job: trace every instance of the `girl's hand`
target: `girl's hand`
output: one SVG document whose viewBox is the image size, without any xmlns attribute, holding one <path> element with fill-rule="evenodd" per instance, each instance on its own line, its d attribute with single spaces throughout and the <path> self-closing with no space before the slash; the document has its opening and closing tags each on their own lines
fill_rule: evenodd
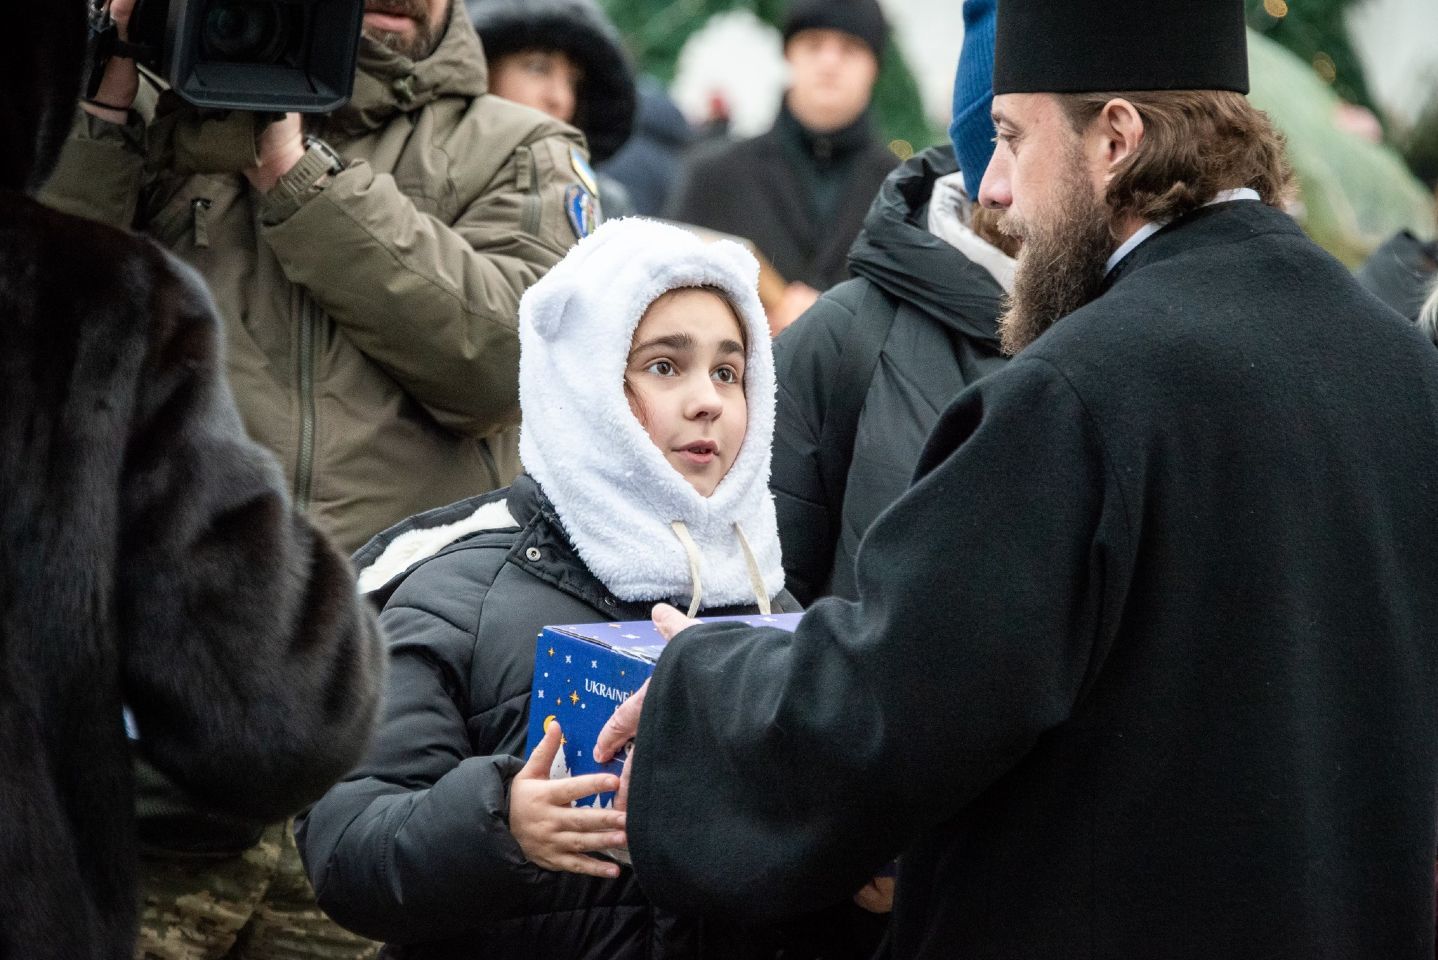
<svg viewBox="0 0 1438 960">
<path fill-rule="evenodd" d="M 509 807 L 510 829 L 528 860 L 545 869 L 613 879 L 620 874 L 619 865 L 583 854 L 626 846 L 625 815 L 621 811 L 570 807 L 571 802 L 599 793 L 616 791 L 619 786 L 618 778 L 610 774 L 596 774 L 550 781 L 550 771 L 561 744 L 562 731 L 557 721 L 546 729 L 544 737 L 511 785 Z"/>
</svg>

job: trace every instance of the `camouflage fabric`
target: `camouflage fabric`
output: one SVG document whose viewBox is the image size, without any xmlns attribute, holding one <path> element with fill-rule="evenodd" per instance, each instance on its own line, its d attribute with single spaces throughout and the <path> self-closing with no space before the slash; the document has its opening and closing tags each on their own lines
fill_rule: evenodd
<svg viewBox="0 0 1438 960">
<path fill-rule="evenodd" d="M 291 822 L 268 827 L 257 844 L 240 856 L 223 859 L 145 856 L 140 862 L 140 919 L 135 958 L 141 960 L 371 960 L 380 946 L 347 932 L 326 917 L 316 903 L 295 846 Z"/>
</svg>

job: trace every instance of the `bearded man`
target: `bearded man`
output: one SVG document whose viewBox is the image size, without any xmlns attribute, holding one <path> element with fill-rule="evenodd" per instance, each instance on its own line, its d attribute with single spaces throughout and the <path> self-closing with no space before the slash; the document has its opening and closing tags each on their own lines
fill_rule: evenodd
<svg viewBox="0 0 1438 960">
<path fill-rule="evenodd" d="M 267 121 L 250 113 L 197 110 L 141 80 L 133 60 L 111 59 L 94 100 L 80 103 L 64 154 L 42 198 L 60 209 L 149 234 L 198 270 L 213 292 L 226 337 L 226 372 L 249 434 L 280 457 L 295 502 L 348 551 L 412 514 L 506 484 L 517 470 L 517 303 L 524 290 L 550 268 L 588 227 L 580 212 L 592 206 L 581 136 L 556 120 L 488 94 L 483 52 L 462 5 L 451 0 L 367 0 L 353 100 L 330 115 Z M 203 808 L 143 766 L 137 813 L 144 852 L 139 956 L 169 959 L 365 956 L 374 949 L 329 922 L 315 905 L 287 824 L 244 823 Z M 112 0 L 110 9 L 124 40 L 134 0 Z"/>
<path fill-rule="evenodd" d="M 876 520 L 857 555 L 857 601 L 821 600 L 792 633 L 720 624 L 695 626 L 668 607 L 655 614 L 672 639 L 639 709 L 626 703 L 596 745 L 602 758 L 637 727 L 628 804 L 629 848 L 638 878 L 660 907 L 756 917 L 793 913 L 842 895 L 898 856 L 892 955 L 898 958 L 1340 958 L 1426 960 L 1434 954 L 1433 867 L 1438 780 L 1438 551 L 1438 505 L 1429 480 L 1438 455 L 1438 355 L 1409 324 L 1364 292 L 1276 206 L 1289 181 L 1278 138 L 1248 102 L 1241 0 L 1005 0 L 999 5 L 994 81 L 998 144 L 979 195 L 1024 242 L 1003 335 L 1016 358 L 960 395 L 937 424 L 909 492 Z"/>
</svg>

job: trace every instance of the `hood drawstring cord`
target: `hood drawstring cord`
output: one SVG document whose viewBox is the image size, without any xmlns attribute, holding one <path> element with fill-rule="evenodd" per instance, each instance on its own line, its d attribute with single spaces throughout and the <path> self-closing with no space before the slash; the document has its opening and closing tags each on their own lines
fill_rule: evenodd
<svg viewBox="0 0 1438 960">
<path fill-rule="evenodd" d="M 685 549 L 689 564 L 692 587 L 691 602 L 688 609 L 687 615 L 691 620 L 696 616 L 700 608 L 702 592 L 702 587 L 700 573 L 700 553 L 685 524 L 681 521 L 676 521 L 671 522 L 671 527 Z"/>
<path fill-rule="evenodd" d="M 734 527 L 746 560 L 751 583 L 756 595 L 758 609 L 762 615 L 767 616 L 771 614 L 771 604 L 767 595 L 759 565 L 747 538 L 739 524 L 735 522 Z"/>
<path fill-rule="evenodd" d="M 686 615 L 691 619 L 695 618 L 701 608 L 702 588 L 700 572 L 700 552 L 684 522 L 675 520 L 670 524 L 672 529 L 684 548 L 689 564 L 692 587 L 692 598 Z M 759 565 L 742 527 L 736 522 L 734 528 L 746 561 L 752 589 L 755 593 L 758 609 L 762 615 L 770 615 L 772 611 L 771 602 L 767 595 Z"/>
</svg>

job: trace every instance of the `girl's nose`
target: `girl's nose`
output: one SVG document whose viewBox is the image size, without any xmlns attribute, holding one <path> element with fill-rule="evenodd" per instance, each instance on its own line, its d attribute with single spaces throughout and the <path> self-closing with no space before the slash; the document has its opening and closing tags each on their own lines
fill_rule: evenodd
<svg viewBox="0 0 1438 960">
<path fill-rule="evenodd" d="M 723 412 L 724 400 L 715 382 L 707 375 L 701 378 L 696 377 L 696 383 L 689 395 L 687 402 L 686 416 L 691 419 L 717 420 Z"/>
</svg>

